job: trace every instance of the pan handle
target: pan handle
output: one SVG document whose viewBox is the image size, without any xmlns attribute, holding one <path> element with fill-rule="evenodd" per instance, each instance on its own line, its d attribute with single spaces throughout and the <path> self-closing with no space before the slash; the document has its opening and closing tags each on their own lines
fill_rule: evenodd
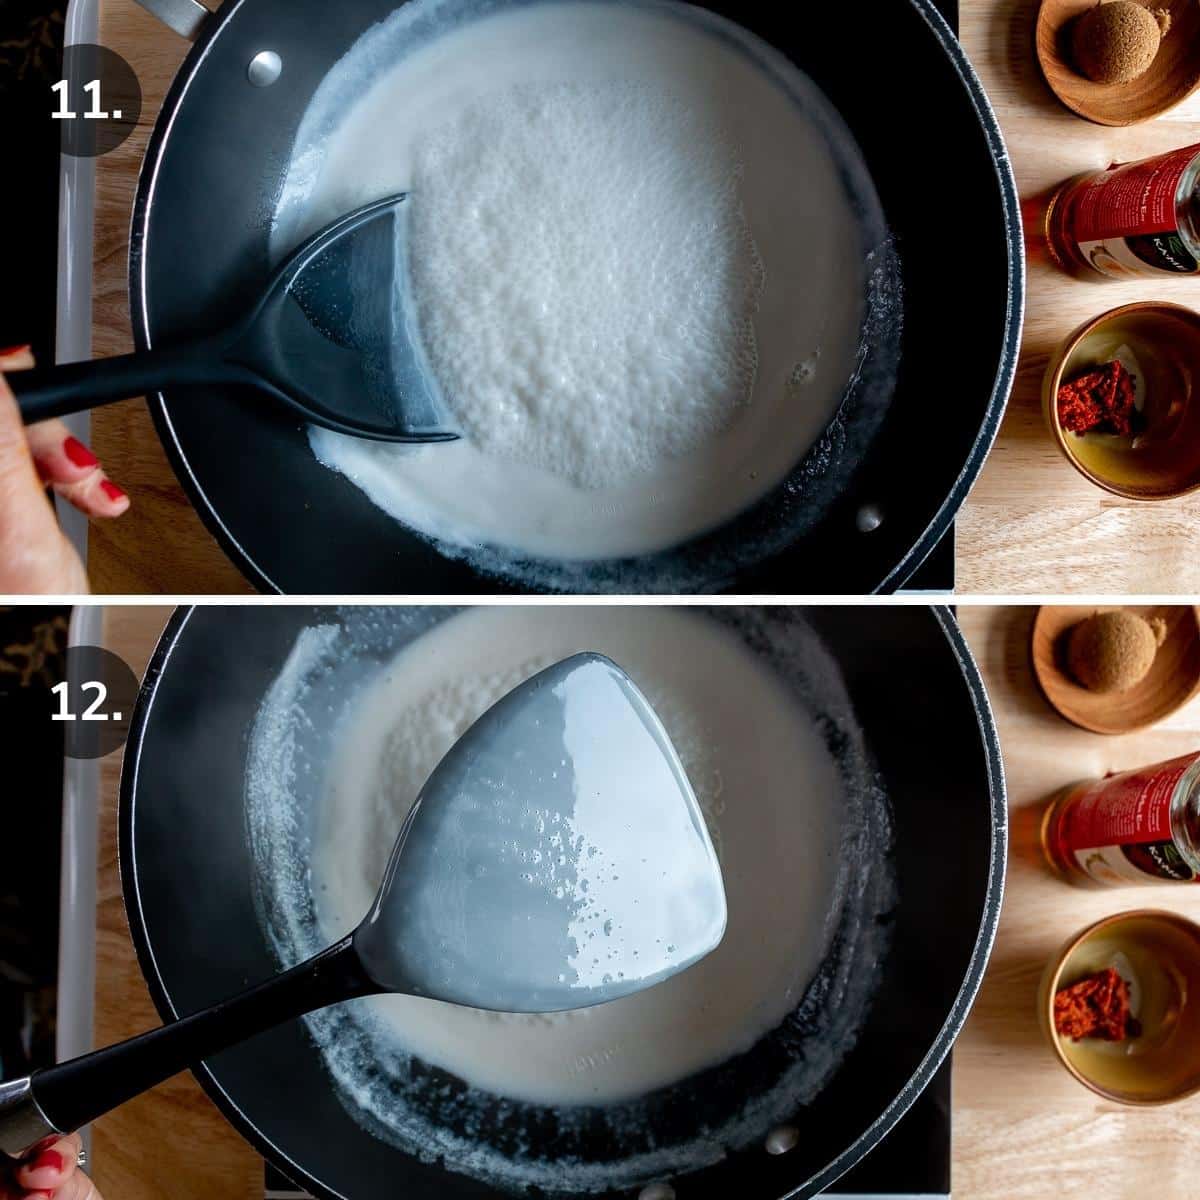
<svg viewBox="0 0 1200 1200">
<path fill-rule="evenodd" d="M 128 1040 L 35 1072 L 32 1076 L 2 1086 L 0 1093 L 0 1151 L 12 1157 L 24 1156 L 49 1136 L 73 1131 L 182 1070 L 234 1044 L 282 1022 L 330 1004 L 381 991 L 364 969 L 350 936 L 307 961 L 232 998 Z"/>
<path fill-rule="evenodd" d="M 136 0 L 142 7 L 175 32 L 191 41 L 196 41 L 205 22 L 211 15 L 210 10 L 196 0 Z"/>
</svg>

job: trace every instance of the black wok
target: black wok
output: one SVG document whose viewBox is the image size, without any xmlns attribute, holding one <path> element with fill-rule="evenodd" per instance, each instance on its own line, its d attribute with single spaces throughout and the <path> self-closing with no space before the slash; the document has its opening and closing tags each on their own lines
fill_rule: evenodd
<svg viewBox="0 0 1200 1200">
<path fill-rule="evenodd" d="M 766 3 L 701 5 L 730 17 L 793 59 L 829 96 L 857 137 L 880 194 L 903 274 L 903 333 L 899 371 L 881 426 L 867 419 L 861 397 L 851 394 L 826 434 L 781 486 L 729 525 L 682 548 L 543 585 L 577 590 L 854 594 L 895 589 L 913 572 L 949 527 L 995 436 L 1015 371 L 1023 301 L 1024 276 L 1017 197 L 1001 134 L 978 81 L 932 0 L 892 0 L 877 4 L 806 4 L 800 21 L 795 6 Z M 140 350 L 195 332 L 198 297 L 214 326 L 248 299 L 268 270 L 268 231 L 296 128 L 315 87 L 364 30 L 396 7 L 396 0 L 228 0 L 217 13 L 198 22 L 198 40 L 177 74 L 154 130 L 140 177 L 132 223 L 130 285 L 135 340 Z M 314 460 L 301 427 L 250 392 L 229 388 L 151 398 L 154 419 L 173 466 L 204 519 L 242 570 L 259 588 L 313 594 L 471 593 L 516 590 L 515 576 L 483 574 L 395 522 L 345 479 Z M 284 69 L 271 86 L 253 86 L 248 66 L 263 50 L 278 53 Z M 764 530 L 779 535 L 766 558 L 748 556 Z M 192 0 L 173 0 L 175 10 L 196 10 Z"/>
<path fill-rule="evenodd" d="M 1000 751 L 981 680 L 952 617 L 942 609 L 909 608 L 762 609 L 784 637 L 798 619 L 809 622 L 839 664 L 859 722 L 893 808 L 896 903 L 876 996 L 856 1043 L 819 1094 L 791 1117 L 803 1135 L 792 1151 L 772 1157 L 757 1143 L 720 1163 L 673 1179 L 679 1200 L 716 1200 L 733 1194 L 762 1200 L 815 1195 L 863 1157 L 905 1113 L 945 1058 L 978 989 L 998 920 L 1008 837 Z M 256 916 L 254 871 L 247 837 L 245 795 L 247 736 L 259 704 L 303 628 L 348 619 L 318 608 L 207 607 L 175 614 L 152 660 L 134 716 L 121 784 L 120 859 L 127 912 L 143 970 L 163 1019 L 172 1019 L 272 974 L 277 965 Z M 293 1022 L 214 1058 L 197 1071 L 201 1084 L 234 1125 L 267 1157 L 318 1197 L 378 1197 L 381 1179 L 412 1200 L 464 1200 L 498 1195 L 487 1185 L 405 1154 L 371 1135 L 342 1107 L 306 1028 Z M 752 1075 L 776 1034 L 768 1034 L 755 1048 L 703 1078 L 709 1098 Z M 442 619 L 444 608 L 419 619 Z M 399 625 L 384 612 L 383 627 Z"/>
</svg>

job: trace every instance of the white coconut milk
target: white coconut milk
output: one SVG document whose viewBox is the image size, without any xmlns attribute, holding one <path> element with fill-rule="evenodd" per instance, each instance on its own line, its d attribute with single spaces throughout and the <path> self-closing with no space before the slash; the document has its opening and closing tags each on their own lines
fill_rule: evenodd
<svg viewBox="0 0 1200 1200">
<path fill-rule="evenodd" d="M 414 448 L 367 442 L 313 429 L 313 452 L 400 521 L 453 547 L 491 546 L 551 559 L 591 559 L 647 553 L 682 542 L 731 518 L 780 482 L 827 425 L 854 371 L 866 301 L 867 226 L 878 227 L 878 204 L 849 134 L 813 83 L 758 40 L 728 22 L 683 6 L 549 2 L 510 8 L 443 29 L 447 3 L 415 0 L 363 37 L 323 82 L 302 124 L 278 209 L 272 250 L 278 255 L 347 210 L 389 193 L 407 190 L 411 304 L 404 317 L 417 334 L 430 372 L 466 435 L 454 444 Z"/>
<path fill-rule="evenodd" d="M 746 1050 L 796 1006 L 826 949 L 829 923 L 839 902 L 834 886 L 843 811 L 842 779 L 809 716 L 777 678 L 731 634 L 702 617 L 671 609 L 480 608 L 450 619 L 406 648 L 357 704 L 328 775 L 313 848 L 312 885 L 324 934 L 331 942 L 355 926 L 369 909 L 397 832 L 427 776 L 452 744 L 496 699 L 541 667 L 585 648 L 605 654 L 628 670 L 663 720 L 695 789 L 720 858 L 728 909 L 727 931 L 718 949 L 687 971 L 650 990 L 595 1008 L 542 1016 L 513 1016 L 455 1007 L 407 996 L 384 996 L 368 1001 L 409 1051 L 493 1093 L 546 1104 L 611 1102 L 646 1093 Z"/>
</svg>

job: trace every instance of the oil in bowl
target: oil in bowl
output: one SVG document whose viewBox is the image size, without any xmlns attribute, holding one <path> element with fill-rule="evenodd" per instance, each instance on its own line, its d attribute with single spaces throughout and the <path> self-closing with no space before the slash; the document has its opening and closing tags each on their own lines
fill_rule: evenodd
<svg viewBox="0 0 1200 1200">
<path fill-rule="evenodd" d="M 1073 938 L 1050 963 L 1043 977 L 1039 1003 L 1041 1022 L 1060 1061 L 1080 1082 L 1107 1099 L 1131 1105 L 1162 1104 L 1200 1091 L 1200 926 L 1165 910 L 1137 910 L 1103 919 Z M 1061 990 L 1114 968 L 1128 989 L 1128 1020 L 1122 1037 L 1111 1041 L 1102 1036 L 1069 1037 L 1057 1031 L 1054 999 Z"/>
<path fill-rule="evenodd" d="M 1052 358 L 1043 387 L 1043 406 L 1047 422 L 1063 454 L 1087 478 L 1104 489 L 1127 498 L 1147 501 L 1173 498 L 1200 488 L 1200 404 L 1194 397 L 1200 354 L 1200 315 L 1185 307 L 1168 303 L 1142 302 L 1111 310 L 1077 328 Z M 1103 393 L 1108 388 L 1123 388 L 1127 403 L 1108 406 Z M 1064 385 L 1077 385 L 1075 396 L 1063 393 Z"/>
</svg>

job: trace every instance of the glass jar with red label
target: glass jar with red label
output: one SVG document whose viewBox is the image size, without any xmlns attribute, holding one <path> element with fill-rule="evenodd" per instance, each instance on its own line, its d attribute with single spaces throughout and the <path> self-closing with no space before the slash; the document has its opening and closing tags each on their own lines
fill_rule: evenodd
<svg viewBox="0 0 1200 1200">
<path fill-rule="evenodd" d="M 1048 807 L 1042 823 L 1043 849 L 1052 866 L 1072 878 L 1110 885 L 1200 881 L 1200 751 L 1175 759 L 1066 788 Z"/>
<path fill-rule="evenodd" d="M 1078 272 L 1096 272 L 1115 279 L 1139 276 L 1163 277 L 1200 274 L 1200 143 L 1138 162 L 1114 165 L 1107 170 L 1068 180 L 1051 198 L 1044 222 L 1049 253 L 1061 268 Z"/>
</svg>

